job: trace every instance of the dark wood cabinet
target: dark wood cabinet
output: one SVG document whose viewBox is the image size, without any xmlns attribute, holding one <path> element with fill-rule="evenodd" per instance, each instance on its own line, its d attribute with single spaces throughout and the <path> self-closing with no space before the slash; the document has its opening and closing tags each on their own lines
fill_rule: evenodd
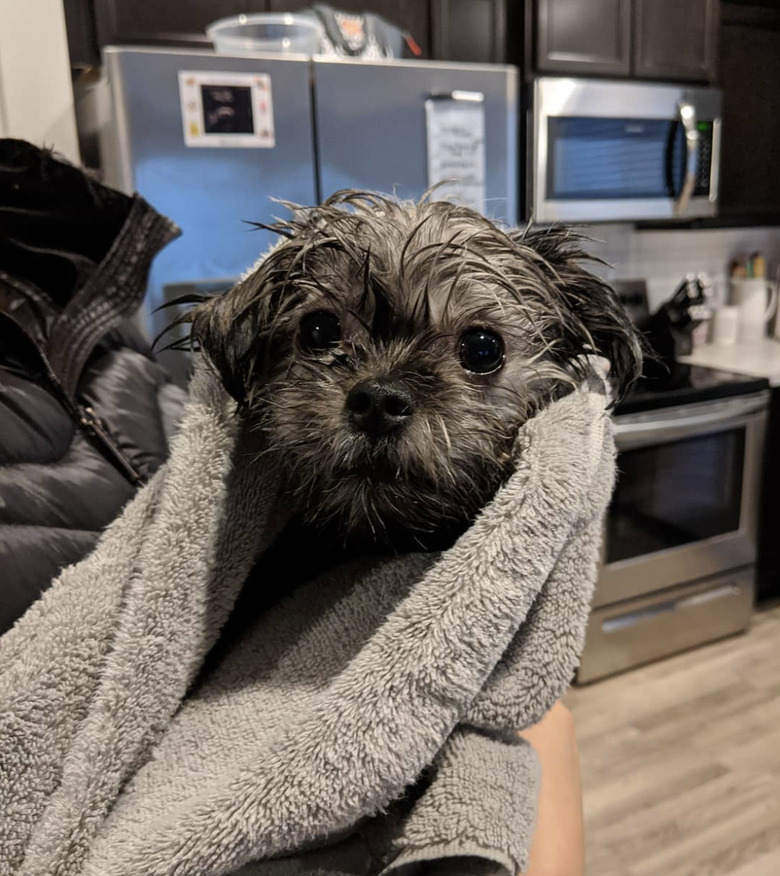
<svg viewBox="0 0 780 876">
<path fill-rule="evenodd" d="M 582 75 L 634 77 L 665 80 L 712 81 L 716 78 L 716 60 L 718 17 L 718 0 L 533 0 L 532 45 L 526 39 L 526 56 L 531 56 L 536 72 Z"/>
<path fill-rule="evenodd" d="M 428 4 L 425 0 L 334 0 L 329 5 L 339 10 L 355 13 L 370 12 L 379 15 L 387 21 L 402 30 L 408 31 L 421 49 L 424 57 L 430 57 L 430 20 Z M 265 2 L 270 12 L 293 12 L 310 6 L 315 0 L 255 0 L 255 2 Z"/>
<path fill-rule="evenodd" d="M 780 57 L 780 6 L 724 2 L 721 8 L 722 21 L 719 51 L 723 97 L 723 128 L 721 153 L 720 214 L 722 218 L 737 220 L 742 217 L 775 222 L 780 220 Z"/>
<path fill-rule="evenodd" d="M 716 72 L 717 41 L 719 0 L 335 0 L 334 7 L 350 12 L 372 11 L 413 36 L 425 57 L 451 61 L 519 64 L 528 78 L 539 73 L 571 75 L 632 77 L 713 82 Z M 244 12 L 293 12 L 312 4 L 305 0 L 64 0 L 73 63 L 96 62 L 97 46 L 132 43 L 179 46 L 208 46 L 204 28 L 215 19 Z"/>
<path fill-rule="evenodd" d="M 100 48 L 97 37 L 95 17 L 91 2 L 83 0 L 64 0 L 63 5 L 71 66 L 73 68 L 93 67 L 100 63 Z"/>
<path fill-rule="evenodd" d="M 628 75 L 630 70 L 631 24 L 631 0 L 536 0 L 535 20 L 536 40 L 535 67 L 541 72 L 554 72 L 593 75 Z"/>
<path fill-rule="evenodd" d="M 431 49 L 433 58 L 464 62 L 499 63 L 506 61 L 506 0 L 431 0 Z"/>
<path fill-rule="evenodd" d="M 190 46 L 210 46 L 204 30 L 207 25 L 220 18 L 249 11 L 249 0 L 188 0 L 184 2 L 172 2 L 164 0 L 94 0 L 94 6 L 98 41 L 101 46 L 127 43 Z"/>
<path fill-rule="evenodd" d="M 160 45 L 205 47 L 210 45 L 205 33 L 207 25 L 220 18 L 243 13 L 272 12 L 293 12 L 311 5 L 307 0 L 188 0 L 184 3 L 177 0 L 65 0 L 67 14 L 70 7 L 68 26 L 72 62 L 81 63 L 81 56 L 89 56 L 93 63 L 97 61 L 84 34 L 83 21 L 93 14 L 90 6 L 94 5 L 94 28 L 98 46 L 130 43 Z M 426 56 L 430 56 L 430 16 L 428 3 L 417 0 L 338 0 L 333 6 L 348 12 L 372 11 L 400 28 L 409 31 Z"/>
<path fill-rule="evenodd" d="M 676 79 L 714 81 L 717 72 L 716 55 L 717 50 L 718 0 L 637 0 L 633 0 L 633 72 L 636 76 L 657 79 Z"/>
</svg>

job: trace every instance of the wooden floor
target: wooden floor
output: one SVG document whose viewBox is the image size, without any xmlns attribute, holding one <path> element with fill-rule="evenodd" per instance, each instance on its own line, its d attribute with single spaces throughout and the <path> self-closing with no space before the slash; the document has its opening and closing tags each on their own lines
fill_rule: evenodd
<svg viewBox="0 0 780 876">
<path fill-rule="evenodd" d="M 583 774 L 588 876 L 780 876 L 780 607 L 757 614 L 750 632 L 586 687 L 572 689 L 566 700 L 576 719 Z"/>
</svg>

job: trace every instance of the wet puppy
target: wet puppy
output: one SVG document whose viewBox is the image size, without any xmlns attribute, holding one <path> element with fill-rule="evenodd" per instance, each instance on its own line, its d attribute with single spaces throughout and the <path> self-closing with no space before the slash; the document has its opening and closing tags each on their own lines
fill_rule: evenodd
<svg viewBox="0 0 780 876">
<path fill-rule="evenodd" d="M 611 288 L 580 265 L 587 258 L 576 236 L 566 229 L 502 229 L 470 209 L 445 202 L 400 203 L 371 193 L 340 192 L 315 209 L 293 209 L 292 218 L 271 226 L 283 239 L 235 288 L 192 311 L 192 335 L 213 364 L 240 410 L 280 453 L 285 482 L 301 520 L 310 527 L 335 531 L 347 539 L 399 548 L 436 546 L 467 525 L 512 472 L 512 444 L 521 423 L 588 376 L 589 356 L 606 358 L 618 393 L 637 374 L 641 354 L 636 334 Z"/>
</svg>

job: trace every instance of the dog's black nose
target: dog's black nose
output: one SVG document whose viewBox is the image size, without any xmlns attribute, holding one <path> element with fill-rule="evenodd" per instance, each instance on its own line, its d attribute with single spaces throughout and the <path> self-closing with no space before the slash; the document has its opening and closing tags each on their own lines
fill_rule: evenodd
<svg viewBox="0 0 780 876">
<path fill-rule="evenodd" d="M 345 408 L 353 427 L 362 431 L 373 437 L 386 435 L 403 427 L 413 413 L 413 406 L 409 394 L 397 384 L 381 380 L 363 380 L 356 384 L 347 396 Z"/>
</svg>

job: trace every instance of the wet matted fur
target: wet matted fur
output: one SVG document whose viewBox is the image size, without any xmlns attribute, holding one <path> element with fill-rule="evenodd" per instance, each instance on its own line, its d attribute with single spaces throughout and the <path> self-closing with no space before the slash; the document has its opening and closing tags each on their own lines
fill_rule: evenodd
<svg viewBox="0 0 780 876">
<path fill-rule="evenodd" d="M 399 532 L 425 534 L 449 525 L 467 525 L 511 472 L 511 446 L 519 426 L 549 401 L 571 390 L 583 377 L 587 356 L 594 354 L 607 358 L 618 394 L 638 373 L 640 354 L 638 339 L 612 288 L 582 266 L 589 258 L 579 237 L 566 228 L 504 229 L 466 207 L 440 201 L 401 202 L 371 193 L 344 191 L 310 210 L 290 205 L 293 216 L 270 227 L 284 239 L 232 290 L 199 306 L 191 314 L 192 336 L 206 353 L 242 413 L 269 436 L 269 445 L 285 448 L 287 486 L 307 520 L 393 542 Z M 403 429 L 371 436 L 353 426 L 345 404 L 350 392 L 361 381 L 391 382 L 408 405 Z M 486 375 L 471 372 L 459 356 L 464 332 L 481 328 L 502 340 L 501 366 Z M 326 348 L 308 349 L 301 341 L 301 325 L 308 315 L 324 313 L 339 321 L 340 339 Z"/>
</svg>

